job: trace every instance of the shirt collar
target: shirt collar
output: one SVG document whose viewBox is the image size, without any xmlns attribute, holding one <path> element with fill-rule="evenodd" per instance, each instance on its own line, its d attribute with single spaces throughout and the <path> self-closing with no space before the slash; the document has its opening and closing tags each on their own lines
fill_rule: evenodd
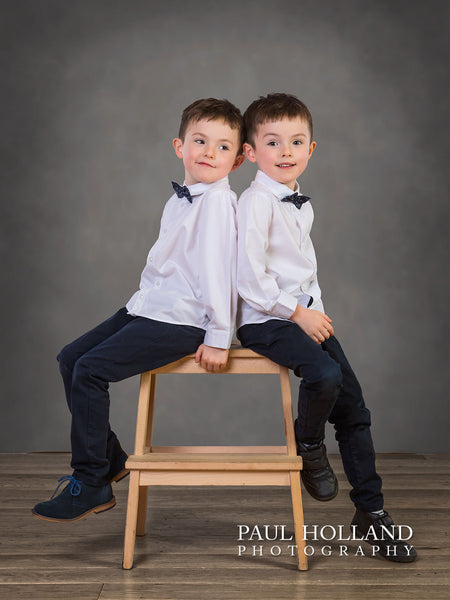
<svg viewBox="0 0 450 600">
<path fill-rule="evenodd" d="M 227 176 L 215 182 L 209 184 L 200 182 L 192 185 L 191 186 L 187 186 L 192 197 L 194 197 L 202 194 L 216 186 L 223 185 L 224 183 L 228 186 L 229 185 L 228 176 Z M 187 185 L 184 182 L 183 185 Z"/>
<path fill-rule="evenodd" d="M 280 200 L 285 197 L 291 195 L 296 192 L 300 194 L 300 189 L 297 181 L 294 190 L 283 184 L 276 181 L 267 175 L 263 171 L 259 170 L 256 175 L 255 181 L 265 186 Z"/>
</svg>

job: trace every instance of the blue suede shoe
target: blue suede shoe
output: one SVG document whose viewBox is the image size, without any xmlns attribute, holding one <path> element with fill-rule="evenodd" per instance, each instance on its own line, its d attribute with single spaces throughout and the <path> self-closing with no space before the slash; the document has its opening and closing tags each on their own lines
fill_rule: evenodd
<svg viewBox="0 0 450 600">
<path fill-rule="evenodd" d="M 33 515 L 43 520 L 54 522 L 67 522 L 80 520 L 92 513 L 99 513 L 110 509 L 114 507 L 116 503 L 111 487 L 109 483 L 101 487 L 96 487 L 85 484 L 71 476 L 64 476 L 58 480 L 58 485 L 52 497 L 49 501 L 38 503 L 32 510 Z M 59 495 L 55 496 L 60 486 L 67 481 L 68 484 Z"/>
</svg>

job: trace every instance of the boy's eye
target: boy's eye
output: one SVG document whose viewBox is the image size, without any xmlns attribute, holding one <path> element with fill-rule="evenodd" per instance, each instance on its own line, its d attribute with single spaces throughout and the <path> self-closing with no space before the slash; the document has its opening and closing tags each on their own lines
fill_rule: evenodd
<svg viewBox="0 0 450 600">
<path fill-rule="evenodd" d="M 218 147 L 222 150 L 227 150 L 229 149 L 228 146 L 224 145 L 220 145 L 222 146 Z"/>
<path fill-rule="evenodd" d="M 270 146 L 276 146 L 277 144 L 277 142 L 275 141 L 269 141 L 268 144 Z"/>
<path fill-rule="evenodd" d="M 194 143 L 203 144 L 205 143 L 203 139 L 195 139 L 194 141 L 196 142 Z"/>
<path fill-rule="evenodd" d="M 300 140 L 296 140 L 292 143 L 294 143 L 294 145 L 299 145 L 303 144 L 303 141 L 299 139 Z"/>
</svg>

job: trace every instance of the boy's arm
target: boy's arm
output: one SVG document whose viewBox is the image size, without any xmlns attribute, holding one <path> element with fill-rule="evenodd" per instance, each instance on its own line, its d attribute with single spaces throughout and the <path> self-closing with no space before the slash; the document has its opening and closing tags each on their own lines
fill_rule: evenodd
<svg viewBox="0 0 450 600">
<path fill-rule="evenodd" d="M 270 199 L 262 195 L 258 198 L 252 197 L 241 198 L 238 207 L 238 290 L 243 299 L 256 310 L 278 317 L 289 319 L 297 307 L 297 299 L 293 296 L 280 289 L 276 280 L 266 269 L 270 225 L 272 220 L 272 203 Z"/>
<path fill-rule="evenodd" d="M 200 214 L 198 231 L 199 241 L 199 257 L 200 262 L 198 266 L 200 292 L 206 313 L 209 319 L 203 344 L 198 349 L 196 355 L 196 361 L 209 370 L 217 370 L 226 364 L 234 326 L 237 299 L 236 288 L 236 218 L 232 203 L 232 192 L 216 192 L 204 197 Z"/>
<path fill-rule="evenodd" d="M 267 253 L 269 252 L 268 243 L 272 214 L 272 204 L 270 200 L 262 196 L 258 198 L 246 198 L 244 202 L 240 201 L 238 209 L 238 290 L 240 295 L 249 305 L 258 310 L 274 316 L 292 320 L 310 337 L 319 344 L 334 334 L 331 324 L 331 319 L 322 312 L 305 308 L 299 305 L 295 296 L 291 295 L 280 289 L 276 280 L 266 269 Z"/>
</svg>

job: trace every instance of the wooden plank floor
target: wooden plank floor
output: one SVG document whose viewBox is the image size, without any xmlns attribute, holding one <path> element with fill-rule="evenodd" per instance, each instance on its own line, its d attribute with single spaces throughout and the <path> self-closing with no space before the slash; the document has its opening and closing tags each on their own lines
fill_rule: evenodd
<svg viewBox="0 0 450 600">
<path fill-rule="evenodd" d="M 112 510 L 76 523 L 58 524 L 44 522 L 32 517 L 30 510 L 35 503 L 50 498 L 59 477 L 70 472 L 68 454 L 2 454 L 0 460 L 0 598 L 7 600 L 138 600 L 283 600 L 424 599 L 437 600 L 450 598 L 450 455 L 378 455 L 378 469 L 384 480 L 385 505 L 398 524 L 409 524 L 414 530 L 414 543 L 420 558 L 412 564 L 395 564 L 370 555 L 370 547 L 361 543 L 366 556 L 357 555 L 359 542 L 310 541 L 315 553 L 309 560 L 310 570 L 302 573 L 296 569 L 296 559 L 290 555 L 287 541 L 238 542 L 238 525 L 286 525 L 285 538 L 293 532 L 289 488 L 162 487 L 150 489 L 147 537 L 137 539 L 134 569 L 123 571 L 121 565 L 128 482 L 124 480 L 113 487 L 118 505 Z M 331 461 L 339 479 L 340 493 L 331 503 L 317 503 L 304 492 L 305 524 L 343 526 L 346 535 L 354 510 L 348 496 L 349 489 L 339 457 L 332 456 Z M 263 556 L 251 556 L 252 544 L 263 546 Z M 348 556 L 339 556 L 339 544 L 348 545 Z M 321 556 L 321 548 L 329 544 L 332 556 Z M 281 548 L 281 556 L 272 556 L 270 550 L 274 545 Z M 238 543 L 249 548 L 243 556 L 238 556 Z"/>
</svg>

